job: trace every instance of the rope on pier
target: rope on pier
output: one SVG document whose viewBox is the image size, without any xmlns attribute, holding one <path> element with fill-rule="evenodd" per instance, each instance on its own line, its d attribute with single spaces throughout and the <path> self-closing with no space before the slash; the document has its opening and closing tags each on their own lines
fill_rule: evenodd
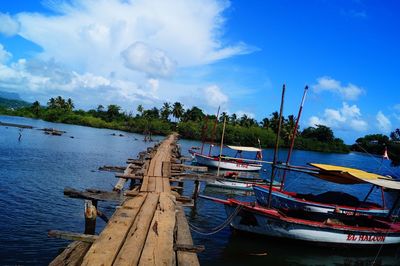
<svg viewBox="0 0 400 266">
<path fill-rule="evenodd" d="M 194 225 L 189 222 L 189 228 L 193 231 L 199 234 L 204 235 L 211 235 L 215 234 L 219 232 L 232 222 L 235 217 L 240 211 L 243 207 L 242 205 L 238 205 L 229 217 L 221 224 L 215 227 L 210 229 L 202 228 L 198 227 Z"/>
</svg>

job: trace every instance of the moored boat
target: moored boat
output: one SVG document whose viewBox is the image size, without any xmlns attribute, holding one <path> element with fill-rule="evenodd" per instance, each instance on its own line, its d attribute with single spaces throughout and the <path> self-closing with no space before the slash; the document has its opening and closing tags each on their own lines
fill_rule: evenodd
<svg viewBox="0 0 400 266">
<path fill-rule="evenodd" d="M 358 207 L 353 209 L 351 216 L 335 207 L 333 211 L 321 212 L 310 212 L 302 208 L 274 208 L 271 201 L 265 206 L 260 205 L 256 202 L 245 202 L 234 199 L 230 199 L 226 200 L 202 196 L 224 205 L 232 227 L 239 230 L 276 237 L 306 241 L 315 243 L 347 245 L 351 246 L 400 244 L 400 224 L 397 220 L 399 210 L 394 213 L 400 200 L 400 182 L 389 178 L 370 173 L 365 172 L 361 170 L 336 166 L 311 164 L 321 170 L 318 174 L 325 180 L 331 180 L 339 179 L 341 183 L 348 184 L 368 183 L 381 188 L 388 188 L 397 191 L 397 198 L 390 210 L 386 213 L 385 217 L 380 217 L 373 215 L 356 215 L 359 211 Z M 368 197 L 370 193 L 365 197 L 364 204 Z"/>
<path fill-rule="evenodd" d="M 288 209 L 301 210 L 309 212 L 324 213 L 340 212 L 349 215 L 363 215 L 386 216 L 390 210 L 385 205 L 384 193 L 381 187 L 370 182 L 376 180 L 392 180 L 388 177 L 382 176 L 357 169 L 339 166 L 310 163 L 314 170 L 301 168 L 306 172 L 318 178 L 336 183 L 345 184 L 367 184 L 372 185 L 371 189 L 362 202 L 356 197 L 340 191 L 330 191 L 319 194 L 304 194 L 286 191 L 282 189 L 272 188 L 271 197 L 271 202 L 270 206 L 279 209 Z M 258 203 L 264 206 L 268 206 L 268 203 L 270 191 L 268 186 L 262 186 L 256 185 L 253 188 Z M 366 201 L 374 188 L 380 188 L 382 193 L 382 205 Z"/>
<path fill-rule="evenodd" d="M 367 215 L 384 216 L 388 214 L 389 210 L 373 202 L 362 202 L 355 197 L 344 192 L 332 191 L 316 194 L 303 194 L 294 192 L 282 191 L 273 187 L 271 203 L 271 206 L 278 209 L 290 209 L 303 210 L 308 212 L 327 213 L 340 212 L 348 215 L 352 215 L 356 212 L 357 215 Z M 267 206 L 268 202 L 269 186 L 261 185 L 255 185 L 253 188 L 257 201 L 260 205 Z"/>
<path fill-rule="evenodd" d="M 257 158 L 261 158 L 261 154 L 262 150 L 260 148 L 237 146 L 226 146 L 233 150 L 237 150 L 236 157 L 218 156 L 207 155 L 196 152 L 192 150 L 189 151 L 194 158 L 197 164 L 217 168 L 228 170 L 243 171 L 258 171 L 262 168 L 262 164 L 258 160 Z M 256 159 L 246 159 L 239 157 L 243 151 L 256 152 Z"/>
<path fill-rule="evenodd" d="M 221 188 L 242 190 L 251 191 L 253 190 L 253 186 L 258 185 L 267 185 L 270 183 L 266 180 L 259 178 L 240 177 L 239 173 L 232 172 L 228 172 L 224 175 L 225 176 L 211 181 L 207 181 L 207 185 Z M 280 186 L 280 182 L 274 182 L 273 186 L 275 187 L 279 187 Z"/>
<path fill-rule="evenodd" d="M 243 202 L 232 199 L 227 200 L 218 200 L 225 205 L 226 211 L 228 216 L 240 209 L 238 213 L 232 220 L 230 224 L 234 229 L 275 237 L 306 241 L 316 243 L 350 245 L 377 245 L 400 244 L 400 222 L 393 222 L 387 219 L 379 218 L 368 216 L 358 216 L 336 215 L 329 218 L 324 217 L 321 219 L 310 219 L 305 212 L 288 210 L 290 211 L 285 212 L 274 209 L 262 207 L 257 204 Z"/>
</svg>

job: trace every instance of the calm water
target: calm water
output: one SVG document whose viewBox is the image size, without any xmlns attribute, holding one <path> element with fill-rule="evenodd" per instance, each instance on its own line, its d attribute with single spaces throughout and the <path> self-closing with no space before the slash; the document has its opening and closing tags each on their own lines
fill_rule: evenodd
<svg viewBox="0 0 400 266">
<path fill-rule="evenodd" d="M 21 141 L 18 141 L 19 129 L 10 127 L 0 127 L 0 265 L 47 265 L 69 241 L 47 238 L 47 231 L 53 229 L 82 232 L 84 228 L 83 204 L 81 200 L 65 198 L 63 194 L 63 187 L 112 189 L 116 181 L 113 173 L 99 172 L 97 168 L 103 165 L 123 165 L 128 157 L 136 157 L 137 153 L 154 144 L 143 142 L 140 135 L 110 130 L 51 123 L 30 119 L 0 116 L 0 121 L 31 125 L 37 128 L 51 127 L 67 131 L 62 137 L 49 136 L 36 129 L 23 129 Z M 336 249 L 310 246 L 302 244 L 279 241 L 262 237 L 235 232 L 228 227 L 214 235 L 206 236 L 193 233 L 195 243 L 207 246 L 205 251 L 199 255 L 202 265 L 370 265 L 379 250 L 375 249 L 365 251 Z M 303 164 L 310 162 L 332 163 L 349 166 L 353 166 L 372 171 L 378 171 L 383 174 L 400 174 L 399 169 L 391 168 L 387 161 L 381 168 L 375 158 L 360 154 L 340 155 L 298 151 L 293 154 L 292 164 Z M 287 178 L 287 188 L 304 192 L 316 192 L 334 188 L 344 190 L 362 198 L 367 192 L 369 188 L 365 186 L 337 186 L 330 183 L 320 182 L 314 178 L 294 173 Z M 187 214 L 191 223 L 204 228 L 211 228 L 223 223 L 226 218 L 224 208 L 219 205 L 200 199 L 196 210 L 187 209 Z M 383 248 L 376 265 L 400 265 L 398 248 Z M 252 200 L 252 196 L 236 195 L 229 191 L 210 189 L 202 184 L 202 193 L 218 197 L 237 197 Z M 107 216 L 111 217 L 115 206 L 111 203 L 100 202 L 99 207 Z M 181 140 L 182 153 L 187 155 L 188 147 L 199 145 L 197 142 Z M 185 185 L 185 193 L 190 196 L 193 186 L 189 183 Z M 272 151 L 266 150 L 264 156 L 267 160 L 272 159 Z M 97 228 L 100 232 L 105 225 L 99 218 Z M 371 197 L 379 203 L 380 194 L 376 192 Z M 270 169 L 266 166 L 262 177 L 266 177 Z M 123 133 L 124 137 L 112 136 L 111 133 Z M 286 152 L 282 151 L 279 159 L 284 160 Z"/>
</svg>

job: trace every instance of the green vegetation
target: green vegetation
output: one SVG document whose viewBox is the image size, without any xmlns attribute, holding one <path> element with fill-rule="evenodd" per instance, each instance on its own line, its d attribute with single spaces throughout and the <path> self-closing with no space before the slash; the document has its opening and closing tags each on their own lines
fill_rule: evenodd
<svg viewBox="0 0 400 266">
<path fill-rule="evenodd" d="M 176 130 L 183 138 L 208 141 L 212 140 L 219 142 L 221 136 L 224 118 L 226 120 L 225 143 L 239 145 L 257 146 L 259 139 L 263 147 L 273 147 L 278 129 L 279 117 L 278 112 L 273 112 L 270 117 L 264 118 L 260 123 L 246 115 L 239 117 L 235 114 L 228 115 L 224 111 L 219 118 L 219 122 L 214 133 L 215 115 L 207 115 L 199 108 L 195 106 L 186 110 L 179 101 L 172 104 L 165 102 L 161 109 L 156 108 L 146 109 L 141 105 L 137 106 L 137 116 L 131 113 L 121 112 L 121 108 L 117 105 L 99 106 L 88 111 L 80 110 L 75 110 L 72 99 L 66 100 L 59 96 L 48 100 L 46 108 L 37 101 L 30 105 L 14 109 L 0 107 L 0 114 L 38 118 L 48 121 L 89 126 L 94 127 L 115 129 L 139 133 L 148 133 L 164 135 Z M 341 139 L 335 138 L 331 129 L 325 126 L 318 125 L 314 127 L 309 127 L 297 133 L 295 144 L 296 149 L 310 150 L 324 152 L 334 152 L 345 153 L 350 151 Z M 283 120 L 280 143 L 281 147 L 288 147 L 292 138 L 296 119 L 292 114 Z M 213 140 L 211 136 L 216 136 Z"/>
<path fill-rule="evenodd" d="M 386 148 L 387 153 L 393 165 L 398 166 L 400 165 L 400 129 L 396 129 L 395 131 L 391 132 L 390 137 L 380 134 L 371 134 L 357 139 L 355 144 L 351 145 L 351 150 L 360 152 L 369 153 L 377 155 L 383 156 Z"/>
<path fill-rule="evenodd" d="M 29 107 L 31 104 L 22 100 L 12 99 L 4 98 L 0 97 L 0 108 L 7 108 L 16 109 L 24 107 Z"/>
</svg>

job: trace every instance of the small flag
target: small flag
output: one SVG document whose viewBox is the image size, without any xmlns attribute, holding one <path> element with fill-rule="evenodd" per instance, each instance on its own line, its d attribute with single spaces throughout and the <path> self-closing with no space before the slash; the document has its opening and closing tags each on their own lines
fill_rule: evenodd
<svg viewBox="0 0 400 266">
<path fill-rule="evenodd" d="M 389 161 L 388 150 L 387 152 L 387 147 L 385 147 L 384 154 L 383 155 L 383 159 L 388 159 Z"/>
</svg>

